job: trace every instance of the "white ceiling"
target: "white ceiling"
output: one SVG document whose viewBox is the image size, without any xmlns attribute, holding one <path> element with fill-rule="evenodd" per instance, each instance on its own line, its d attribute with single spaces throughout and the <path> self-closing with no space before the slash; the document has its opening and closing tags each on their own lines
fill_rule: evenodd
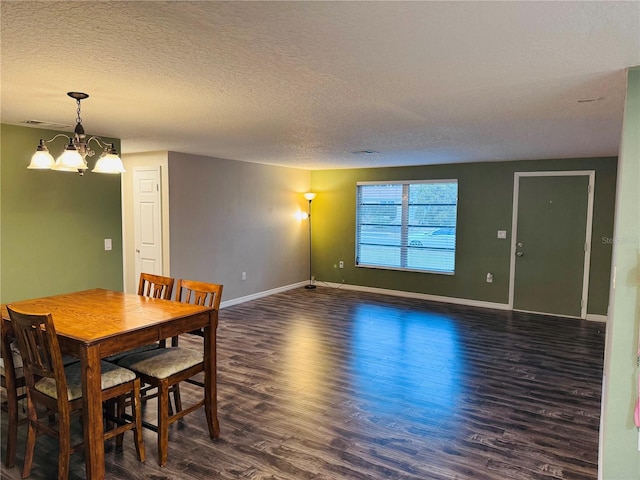
<svg viewBox="0 0 640 480">
<path fill-rule="evenodd" d="M 207 1 L 63 2 L 1 1 L 1 122 L 17 124 L 32 120 L 74 125 L 76 103 L 65 95 L 67 91 L 83 91 L 92 96 L 81 104 L 87 133 L 121 138 L 123 153 L 166 150 L 308 169 L 618 155 L 627 67 L 640 65 L 640 2 L 217 2 Z M 374 155 L 352 153 L 375 149 Z"/>
</svg>

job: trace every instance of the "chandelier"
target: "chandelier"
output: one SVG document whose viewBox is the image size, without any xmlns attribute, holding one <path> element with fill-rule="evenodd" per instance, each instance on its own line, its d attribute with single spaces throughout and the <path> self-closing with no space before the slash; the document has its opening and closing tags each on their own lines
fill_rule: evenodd
<svg viewBox="0 0 640 480">
<path fill-rule="evenodd" d="M 81 112 L 81 101 L 89 97 L 87 93 L 77 92 L 67 92 L 68 96 L 76 100 L 77 106 L 77 113 L 76 124 L 73 137 L 61 133 L 48 140 L 41 139 L 37 148 L 31 159 L 28 169 L 48 169 L 60 171 L 78 172 L 81 176 L 88 167 L 86 157 L 93 157 L 96 153 L 88 146 L 92 140 L 102 149 L 102 153 L 91 172 L 117 174 L 126 172 L 113 143 L 104 142 L 100 137 L 94 136 L 87 139 L 82 123 Z M 59 137 L 64 137 L 68 139 L 68 143 L 63 152 L 55 161 L 45 145 Z"/>
</svg>

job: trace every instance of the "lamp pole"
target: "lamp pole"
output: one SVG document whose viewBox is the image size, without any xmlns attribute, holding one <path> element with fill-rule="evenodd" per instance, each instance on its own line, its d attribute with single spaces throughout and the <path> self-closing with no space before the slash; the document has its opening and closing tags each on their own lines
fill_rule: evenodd
<svg viewBox="0 0 640 480">
<path fill-rule="evenodd" d="M 315 198 L 316 194 L 310 192 L 303 195 L 308 201 L 308 226 L 309 248 L 309 283 L 304 287 L 307 289 L 315 289 L 316 285 L 313 284 L 312 273 L 312 237 L 311 214 L 311 204 L 313 199 Z"/>
</svg>

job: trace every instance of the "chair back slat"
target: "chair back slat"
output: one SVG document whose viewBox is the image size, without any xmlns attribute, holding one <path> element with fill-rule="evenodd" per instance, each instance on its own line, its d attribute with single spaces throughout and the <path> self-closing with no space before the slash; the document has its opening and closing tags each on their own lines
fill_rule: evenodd
<svg viewBox="0 0 640 480">
<path fill-rule="evenodd" d="M 171 300 L 174 283 L 174 279 L 173 278 L 145 273 L 141 273 L 140 276 L 138 290 L 138 295 L 149 297 Z"/>
<path fill-rule="evenodd" d="M 219 311 L 223 285 L 183 279 L 178 281 L 178 290 L 176 300 L 185 303 L 192 303 L 197 305 L 211 307 Z"/>
</svg>

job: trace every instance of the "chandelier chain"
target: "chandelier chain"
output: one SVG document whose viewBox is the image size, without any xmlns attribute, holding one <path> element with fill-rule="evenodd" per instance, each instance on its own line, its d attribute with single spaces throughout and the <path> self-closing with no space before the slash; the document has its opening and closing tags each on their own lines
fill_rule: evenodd
<svg viewBox="0 0 640 480">
<path fill-rule="evenodd" d="M 82 124 L 81 113 L 81 101 L 80 99 L 76 99 L 77 105 L 77 116 L 76 123 L 81 124 Z"/>
</svg>

